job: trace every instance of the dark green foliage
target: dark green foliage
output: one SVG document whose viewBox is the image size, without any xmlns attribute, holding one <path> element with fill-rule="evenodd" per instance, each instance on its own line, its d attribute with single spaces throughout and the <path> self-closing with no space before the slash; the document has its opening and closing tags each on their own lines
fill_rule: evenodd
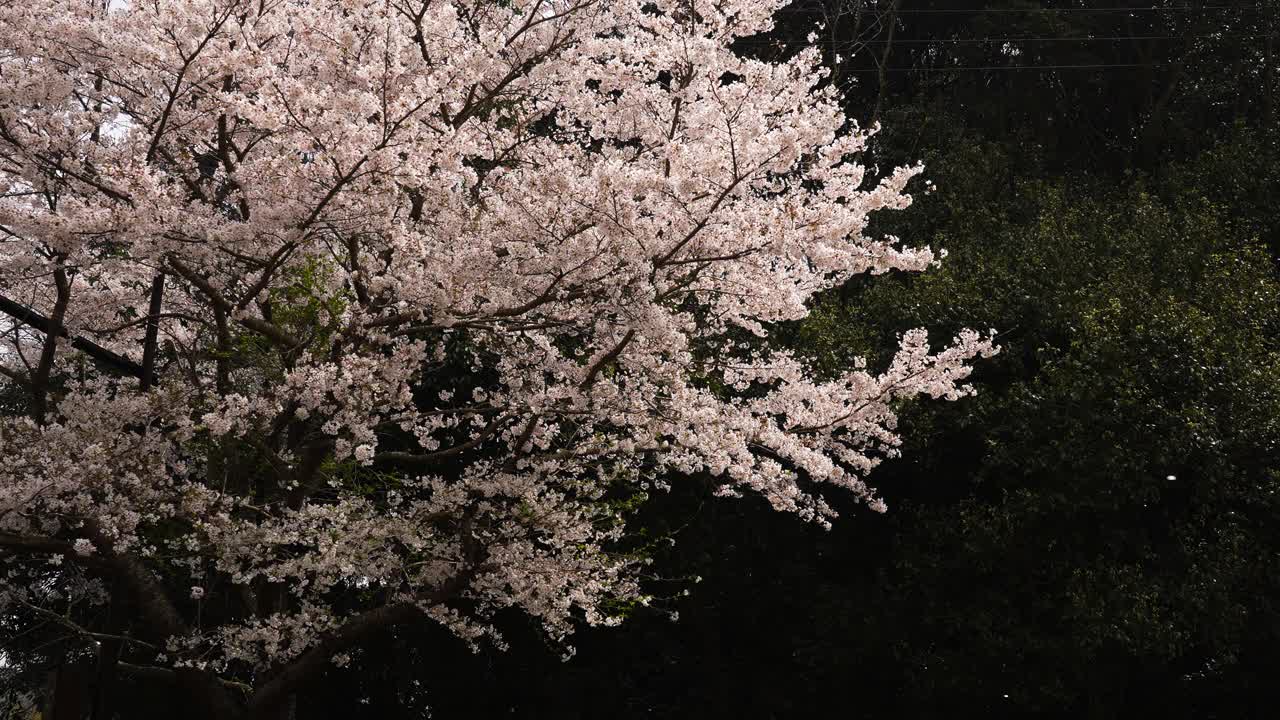
<svg viewBox="0 0 1280 720">
<path fill-rule="evenodd" d="M 709 501 L 698 483 L 684 483 L 649 507 L 643 526 L 657 537 L 679 526 L 678 543 L 654 565 L 662 576 L 706 578 L 673 604 L 681 619 L 671 624 L 662 610 L 635 612 L 622 629 L 584 632 L 576 659 L 556 666 L 551 652 L 524 650 L 482 656 L 445 671 L 484 679 L 485 694 L 437 692 L 435 716 L 792 718 L 819 713 L 872 718 L 994 717 L 1270 717 L 1279 698 L 1272 674 L 1280 659 L 1280 287 L 1274 262 L 1280 243 L 1280 133 L 1266 123 L 1269 67 L 1228 78 L 1223 67 L 1262 48 L 1202 38 L 1182 47 L 1169 40 L 1119 48 L 1045 43 L 1019 62 L 1058 64 L 1134 61 L 1143 51 L 1167 63 L 1186 55 L 1181 75 L 1103 72 L 916 74 L 895 75 L 875 150 L 881 166 L 923 159 L 938 190 L 874 229 L 950 250 L 941 268 L 923 275 L 861 279 L 818 300 L 808 321 L 779 330 L 824 373 L 840 372 L 861 355 L 882 367 L 899 331 L 925 325 L 941 343 L 962 326 L 1000 329 L 1003 352 L 977 371 L 978 398 L 904 407 L 905 457 L 882 467 L 874 480 L 891 505 L 887 517 L 852 509 L 830 534 L 801 526 L 754 501 Z M 947 37 L 1207 34 L 1208 14 L 1179 20 L 1158 14 L 1115 27 L 1111 15 L 909 17 L 901 21 L 899 36 L 935 42 L 944 63 L 984 64 L 979 48 L 941 43 Z M 1241 10 L 1223 32 L 1262 32 L 1271 20 Z M 873 81 L 852 90 L 854 115 L 874 97 Z M 919 45 L 904 45 L 891 56 L 895 65 L 921 58 Z M 1160 94 L 1174 87 L 1159 128 L 1150 124 Z"/>
<path fill-rule="evenodd" d="M 1168 201 L 1138 187 L 1106 191 L 1078 180 L 1059 187 L 1035 182 L 1015 188 L 1010 205 L 1029 215 L 991 223 L 987 233 L 955 239 L 947 268 L 931 276 L 877 283 L 847 299 L 866 317 L 887 318 L 889 325 L 951 327 L 967 318 L 1011 329 L 1002 343 L 1005 354 L 985 370 L 985 396 L 962 405 L 915 407 L 909 424 L 916 431 L 902 473 L 952 490 L 913 492 L 898 507 L 898 545 L 878 581 L 909 696 L 976 708 L 993 696 L 1022 711 L 1109 714 L 1178 699 L 1166 712 L 1205 712 L 1245 689 L 1258 661 L 1248 648 L 1279 641 L 1274 601 L 1280 594 L 1280 566 L 1277 562 L 1277 442 L 1280 438 L 1280 339 L 1275 312 L 1280 291 L 1271 261 L 1258 244 L 1232 237 L 1219 209 L 1176 188 Z M 978 458 L 952 465 L 950 455 Z"/>
</svg>

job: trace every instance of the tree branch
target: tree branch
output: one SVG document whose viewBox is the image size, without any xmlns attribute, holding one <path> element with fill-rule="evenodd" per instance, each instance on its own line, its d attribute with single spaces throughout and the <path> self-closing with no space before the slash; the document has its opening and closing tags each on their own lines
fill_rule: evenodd
<svg viewBox="0 0 1280 720">
<path fill-rule="evenodd" d="M 146 323 L 142 367 L 141 390 L 146 391 L 156 382 L 155 371 L 155 363 L 157 354 L 159 319 L 162 307 L 164 287 L 164 273 L 158 273 L 153 280 L 150 292 L 148 317 Z"/>
<path fill-rule="evenodd" d="M 178 679 L 177 673 L 173 669 L 161 667 L 138 665 L 130 663 L 121 662 L 117 664 L 119 670 L 134 677 L 168 683 L 175 683 Z M 252 687 L 247 684 L 232 680 L 220 678 L 216 680 L 226 688 L 238 690 L 246 694 L 252 692 Z"/>
<path fill-rule="evenodd" d="M 476 572 L 472 567 L 459 574 L 434 591 L 421 594 L 413 602 L 399 602 L 373 609 L 351 617 L 338 628 L 328 633 L 314 646 L 303 653 L 257 690 L 250 699 L 248 717 L 252 720 L 271 717 L 274 710 L 307 681 L 325 669 L 334 655 L 362 644 L 373 634 L 419 619 L 423 615 L 419 604 L 435 604 L 443 602 L 456 595 Z"/>
<path fill-rule="evenodd" d="M 106 564 L 100 557 L 78 555 L 70 543 L 54 538 L 16 535 L 5 533 L 0 535 L 0 554 L 18 555 L 45 554 L 60 554 L 72 559 L 79 564 L 96 567 L 101 567 Z"/>
<path fill-rule="evenodd" d="M 380 462 L 395 462 L 409 464 L 429 464 L 461 454 L 477 447 L 495 434 L 503 422 L 510 418 L 510 414 L 505 413 L 500 415 L 492 421 L 475 437 L 468 441 L 441 451 L 423 454 L 419 454 L 403 452 L 389 452 L 376 455 L 374 460 Z"/>
<path fill-rule="evenodd" d="M 64 317 L 70 301 L 71 285 L 63 264 L 64 258 L 59 255 L 54 273 L 56 292 L 56 299 L 48 323 L 50 331 L 46 333 L 39 361 L 35 371 L 31 373 L 29 387 L 32 398 L 32 415 L 36 422 L 44 424 L 47 413 L 47 397 L 49 381 L 53 367 L 59 337 L 64 331 Z"/>
<path fill-rule="evenodd" d="M 610 364 L 616 361 L 622 352 L 635 336 L 635 330 L 628 330 L 619 343 L 601 357 L 591 366 L 586 377 L 578 387 L 582 390 L 589 389 L 596 381 L 601 371 Z"/>
<path fill-rule="evenodd" d="M 221 293 L 207 280 L 186 265 L 174 255 L 169 255 L 168 264 L 178 274 L 200 289 L 213 304 L 234 317 L 235 306 L 223 297 Z M 277 326 L 260 318 L 252 317 L 237 317 L 236 322 L 265 336 L 278 344 L 290 349 L 297 347 L 301 342 Z"/>
<path fill-rule="evenodd" d="M 34 612 L 59 624 L 77 634 L 95 641 L 113 640 L 124 643 L 131 643 L 155 650 L 160 652 L 161 648 L 153 644 L 139 640 L 130 636 L 117 634 L 92 631 L 57 613 L 19 598 L 19 603 Z"/>
<path fill-rule="evenodd" d="M 83 338 L 70 336 L 64 328 L 58 327 L 56 331 L 60 337 L 69 338 L 71 346 L 118 373 L 135 377 L 142 378 L 144 373 L 142 366 L 126 358 Z M 46 334 L 53 333 L 55 325 L 50 319 L 36 311 L 1 295 L 0 296 L 0 311 Z"/>
</svg>

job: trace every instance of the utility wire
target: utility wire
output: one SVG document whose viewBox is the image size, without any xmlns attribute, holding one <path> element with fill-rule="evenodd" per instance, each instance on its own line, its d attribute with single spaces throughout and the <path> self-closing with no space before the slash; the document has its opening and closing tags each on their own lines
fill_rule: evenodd
<svg viewBox="0 0 1280 720">
<path fill-rule="evenodd" d="M 1131 42 L 1135 41 L 1207 39 L 1221 40 L 1277 38 L 1279 33 L 1230 35 L 1213 34 L 1201 35 L 1146 35 L 1083 37 L 1017 37 L 902 39 L 891 41 L 896 44 L 908 45 L 955 44 L 974 44 L 1000 42 Z M 1231 6 L 1171 6 L 1167 7 L 1051 8 L 915 9 L 899 9 L 896 14 L 1051 12 L 1172 12 L 1208 10 L 1262 11 L 1262 8 Z M 1096 63 L 1091 64 L 1016 65 L 1004 66 L 953 66 L 884 68 L 886 72 L 1013 71 L 1020 70 L 1128 69 L 1160 67 L 1164 63 Z M 762 38 L 738 38 L 734 44 L 745 45 L 799 47 L 827 47 L 832 41 L 820 41 L 798 45 Z M 839 44 L 862 45 L 888 44 L 888 39 L 834 41 Z M 846 68 L 843 72 L 879 72 L 879 68 Z M 823 14 L 820 10 L 798 9 L 789 12 L 795 14 Z"/>
<path fill-rule="evenodd" d="M 976 14 L 999 13 L 1062 13 L 1073 12 L 1092 13 L 1115 12 L 1190 12 L 1228 10 L 1244 12 L 1265 12 L 1271 8 L 1235 6 L 1204 6 L 1200 7 L 1188 6 L 1150 7 L 1070 8 L 987 8 L 953 9 L 930 8 L 922 9 L 898 9 L 895 14 Z M 782 10 L 782 14 L 810 14 L 829 15 L 828 11 L 805 8 L 798 8 L 791 10 Z M 846 16 L 853 11 L 845 11 Z"/>
<path fill-rule="evenodd" d="M 1168 40 L 1203 39 L 1229 39 L 1280 38 L 1280 34 L 1267 33 L 1246 35 L 1204 35 L 1178 36 L 1162 35 L 1136 36 L 1063 37 L 1009 37 L 963 38 L 909 39 L 895 39 L 892 44 L 978 43 L 997 42 L 1078 42 L 1111 41 Z M 734 41 L 738 43 L 752 45 L 772 45 L 783 41 L 749 38 L 745 38 Z M 862 45 L 873 44 L 887 44 L 887 40 L 877 39 L 864 41 L 850 40 L 839 40 L 838 43 L 850 43 Z M 803 44 L 805 46 L 826 46 L 831 41 L 823 41 Z"/>
<path fill-rule="evenodd" d="M 1035 65 L 983 66 L 932 66 L 885 68 L 885 72 L 936 72 L 1041 70 L 1092 69 L 1113 69 L 1162 67 L 1164 63 L 1131 63 L 1129 64 L 1069 64 Z M 840 72 L 879 72 L 878 68 L 843 68 Z"/>
</svg>

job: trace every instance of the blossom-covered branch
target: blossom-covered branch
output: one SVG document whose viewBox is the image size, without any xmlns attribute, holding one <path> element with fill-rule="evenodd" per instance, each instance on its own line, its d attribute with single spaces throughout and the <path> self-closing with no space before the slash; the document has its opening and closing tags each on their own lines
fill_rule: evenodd
<svg viewBox="0 0 1280 720">
<path fill-rule="evenodd" d="M 777 1 L 408 0 L 200 0 L 156 4 L 41 0 L 0 6 L 0 381 L 25 400 L 26 413 L 0 418 L 0 552 L 14 577 L 50 582 L 42 569 L 55 555 L 92 576 L 67 591 L 133 608 L 128 635 L 165 649 L 125 643 L 123 661 L 152 677 L 172 677 L 220 714 L 267 715 L 329 662 L 343 662 L 375 632 L 431 618 L 470 642 L 498 636 L 489 621 L 502 608 L 521 608 L 560 641 L 580 622 L 611 624 L 614 601 L 644 600 L 636 559 L 615 550 L 627 527 L 619 503 L 650 483 L 708 472 L 726 493 L 757 492 L 778 508 L 825 525 L 836 517 L 822 492 L 849 493 L 883 510 L 864 478 L 898 446 L 893 403 L 912 396 L 963 397 L 971 359 L 994 352 L 990 338 L 966 331 L 939 352 L 920 331 L 906 332 L 896 359 L 879 374 L 860 366 L 823 383 L 768 337 L 771 325 L 805 317 L 810 298 L 859 274 L 926 270 L 934 252 L 867 234 L 872 212 L 906 208 L 913 166 L 870 179 L 858 160 L 869 134 L 847 121 L 812 49 L 775 64 L 735 55 L 734 40 L 768 31 Z"/>
</svg>

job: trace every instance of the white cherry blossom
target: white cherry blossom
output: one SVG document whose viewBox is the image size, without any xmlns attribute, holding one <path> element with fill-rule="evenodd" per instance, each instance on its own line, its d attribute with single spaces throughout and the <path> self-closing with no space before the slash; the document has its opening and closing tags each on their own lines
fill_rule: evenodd
<svg viewBox="0 0 1280 720">
<path fill-rule="evenodd" d="M 770 29 L 774 0 L 511 0 L 187 0 L 169 3 L 0 2 L 0 381 L 22 395 L 29 412 L 0 420 L 0 555 L 12 566 L 64 562 L 134 598 L 130 632 L 166 658 L 128 646 L 131 660 L 181 669 L 185 688 L 230 715 L 265 716 L 332 662 L 343 666 L 370 634 L 394 624 L 440 621 L 468 642 L 501 642 L 488 620 L 501 608 L 519 607 L 561 640 L 580 622 L 612 624 L 611 601 L 644 600 L 637 559 L 613 551 L 626 526 L 616 501 L 695 473 L 717 477 L 723 494 L 758 493 L 776 508 L 825 525 L 836 516 L 824 494 L 851 494 L 883 512 L 867 474 L 897 449 L 895 402 L 918 395 L 951 400 L 966 395 L 970 360 L 994 352 L 990 337 L 967 331 L 936 352 L 922 330 L 905 332 L 893 363 L 818 382 L 800 358 L 770 343 L 772 326 L 805 317 L 810 298 L 859 274 L 927 270 L 936 253 L 867 231 L 873 212 L 907 208 L 916 165 L 871 178 L 858 160 L 869 134 L 847 120 L 812 48 L 776 64 L 735 56 L 732 41 Z"/>
</svg>

